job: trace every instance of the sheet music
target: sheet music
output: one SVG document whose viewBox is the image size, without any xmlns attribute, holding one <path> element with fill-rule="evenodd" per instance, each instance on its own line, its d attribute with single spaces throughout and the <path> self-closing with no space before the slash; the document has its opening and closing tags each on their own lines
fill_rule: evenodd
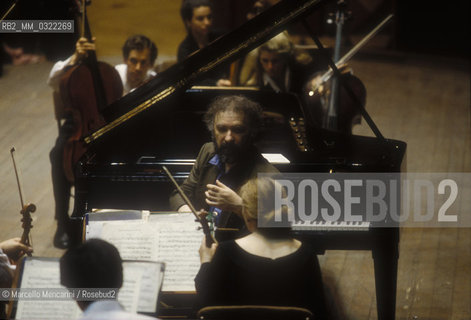
<svg viewBox="0 0 471 320">
<path fill-rule="evenodd" d="M 117 247 L 123 260 L 139 260 L 158 261 L 156 250 L 157 245 L 154 233 L 155 232 L 149 224 L 144 221 L 116 221 L 103 223 L 101 234 L 99 237 L 111 243 Z"/>
<path fill-rule="evenodd" d="M 123 261 L 123 285 L 118 294 L 118 300 L 127 312 L 146 312 L 151 313 L 156 311 L 157 302 L 163 276 L 163 268 L 161 263 L 145 261 Z M 23 300 L 19 299 L 15 319 L 47 320 L 50 319 L 79 319 L 82 313 L 75 300 Z M 65 288 L 60 283 L 60 277 L 59 258 L 40 259 L 36 258 L 28 258 L 25 262 L 21 281 L 18 285 L 19 288 L 44 289 Z"/>
<path fill-rule="evenodd" d="M 194 279 L 200 267 L 200 263 L 198 251 L 203 238 L 203 232 L 197 229 L 199 225 L 191 213 L 181 213 L 177 214 L 155 214 L 150 216 L 149 223 L 157 230 L 156 234 L 158 245 L 158 250 L 157 259 L 166 263 L 166 269 L 162 291 L 195 291 L 194 283 Z"/>
<path fill-rule="evenodd" d="M 18 305 L 22 309 L 17 311 L 15 319 L 39 320 L 43 320 L 56 319 L 60 320 L 67 319 L 73 320 L 74 319 L 79 319 L 82 312 L 78 306 L 75 301 L 20 301 Z"/>
<path fill-rule="evenodd" d="M 128 223 L 143 221 L 147 220 L 148 215 L 149 216 L 150 212 L 146 210 L 141 211 L 135 210 L 125 210 L 103 209 L 98 209 L 90 213 L 89 213 L 87 217 L 89 221 L 86 226 L 86 239 L 96 238 L 100 238 L 102 227 L 104 223 Z"/>
<path fill-rule="evenodd" d="M 139 288 L 141 284 L 141 279 L 140 275 L 135 272 L 123 269 L 123 284 L 122 288 L 118 291 L 118 300 L 124 308 L 126 310 L 133 313 L 137 312 L 138 308 Z"/>
<path fill-rule="evenodd" d="M 74 300 L 51 301 L 35 300 L 19 300 L 17 306 L 16 319 L 29 319 L 33 320 L 40 319 L 78 319 L 82 312 Z M 17 287 L 26 288 L 64 288 L 60 283 L 60 272 L 58 259 L 28 259 L 25 261 L 21 283 Z"/>
<path fill-rule="evenodd" d="M 197 229 L 198 225 L 193 215 L 189 213 L 162 213 L 151 215 L 147 222 L 116 221 L 103 223 L 99 237 L 115 245 L 120 252 L 122 259 L 131 260 L 139 260 L 162 261 L 166 266 L 162 291 L 195 291 L 194 280 L 200 266 L 198 251 L 204 234 Z"/>
<path fill-rule="evenodd" d="M 156 311 L 158 296 L 162 284 L 164 267 L 163 268 L 161 263 L 149 262 L 145 262 L 141 261 L 137 263 L 135 262 L 127 261 L 123 262 L 124 274 L 124 281 L 123 288 L 119 291 L 118 300 L 122 303 L 121 296 L 128 293 L 128 287 L 138 291 L 131 293 L 133 294 L 135 306 L 130 306 L 126 310 L 130 311 L 135 309 L 141 312 L 151 313 Z"/>
</svg>

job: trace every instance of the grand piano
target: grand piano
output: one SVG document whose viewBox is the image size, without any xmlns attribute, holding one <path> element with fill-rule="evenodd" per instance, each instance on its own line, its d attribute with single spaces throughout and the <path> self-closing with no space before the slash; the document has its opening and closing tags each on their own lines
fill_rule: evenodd
<svg viewBox="0 0 471 320">
<path fill-rule="evenodd" d="M 305 109 L 297 96 L 291 94 L 266 92 L 248 88 L 235 88 L 225 89 L 191 86 L 215 68 L 236 59 L 283 30 L 289 23 L 302 18 L 321 5 L 322 0 L 285 0 L 233 31 L 160 74 L 154 79 L 107 107 L 103 113 L 108 124 L 83 138 L 88 150 L 76 166 L 74 217 L 79 218 L 94 208 L 142 209 L 158 211 L 168 210 L 168 197 L 173 188 L 162 169 L 162 165 L 167 166 L 178 181 L 182 182 L 188 175 L 201 145 L 210 140 L 210 136 L 201 119 L 210 101 L 218 94 L 242 94 L 260 103 L 266 116 L 257 144 L 261 152 L 282 154 L 290 163 L 274 163 L 281 172 L 401 172 L 404 162 L 406 147 L 404 142 L 378 137 L 366 137 L 337 133 L 316 127 L 310 111 Z M 328 250 L 371 250 L 374 262 L 378 319 L 395 319 L 395 309 L 399 232 L 399 228 L 368 228 L 360 231 L 322 230 L 296 231 L 296 237 L 311 243 L 320 255 Z"/>
</svg>

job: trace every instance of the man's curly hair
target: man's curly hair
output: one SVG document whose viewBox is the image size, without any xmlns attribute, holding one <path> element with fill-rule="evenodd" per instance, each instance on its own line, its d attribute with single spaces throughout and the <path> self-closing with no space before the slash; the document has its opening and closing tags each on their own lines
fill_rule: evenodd
<svg viewBox="0 0 471 320">
<path fill-rule="evenodd" d="M 240 113 L 244 115 L 244 122 L 248 127 L 251 137 L 255 138 L 262 123 L 262 109 L 260 105 L 244 96 L 238 95 L 223 95 L 217 97 L 213 100 L 204 116 L 204 121 L 209 131 L 213 134 L 214 128 L 214 121 L 217 114 L 227 111 L 232 111 L 236 113 Z"/>
</svg>

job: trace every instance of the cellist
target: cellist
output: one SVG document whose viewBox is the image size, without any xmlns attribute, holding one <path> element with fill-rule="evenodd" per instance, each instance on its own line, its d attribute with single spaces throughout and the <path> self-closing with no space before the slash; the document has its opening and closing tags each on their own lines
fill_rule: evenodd
<svg viewBox="0 0 471 320">
<path fill-rule="evenodd" d="M 123 85 L 123 95 L 125 95 L 142 84 L 146 80 L 156 75 L 153 67 L 158 54 L 157 46 L 147 37 L 143 35 L 133 35 L 126 40 L 122 48 L 123 59 L 123 63 L 115 66 L 121 78 Z M 67 69 L 80 63 L 82 59 L 86 56 L 88 51 L 95 50 L 95 43 L 83 37 L 76 42 L 76 50 L 74 54 L 66 60 L 56 62 L 50 72 L 49 76 L 48 83 L 54 90 L 58 91 L 61 77 Z"/>
<path fill-rule="evenodd" d="M 33 250 L 33 248 L 20 242 L 21 238 L 17 237 L 0 242 L 0 288 L 11 288 L 13 281 L 13 273 L 16 268 L 16 265 L 10 262 L 14 259 L 18 259 L 27 253 L 31 253 Z M 6 319 L 6 306 L 9 302 L 4 300 L 5 301 L 0 301 L 0 319 Z"/>
<path fill-rule="evenodd" d="M 257 48 L 257 58 L 254 75 L 246 81 L 245 85 L 256 86 L 262 89 L 278 92 L 290 92 L 300 94 L 304 85 L 313 73 L 319 71 L 321 66 L 319 62 L 314 60 L 306 53 L 302 51 L 300 52 L 295 51 L 294 45 L 285 33 L 280 33 Z"/>
<path fill-rule="evenodd" d="M 54 245 L 58 248 L 67 248 L 70 244 L 70 235 L 68 234 L 69 218 L 68 212 L 69 208 L 70 191 L 72 183 L 66 176 L 63 167 L 63 163 L 64 147 L 70 137 L 74 132 L 75 125 L 73 116 L 69 114 L 64 114 L 64 121 L 59 130 L 59 135 L 53 148 L 50 153 L 51 167 L 54 197 L 55 199 L 55 218 L 57 221 L 57 229 L 53 239 Z M 154 63 L 157 57 L 157 47 L 150 39 L 142 35 L 135 35 L 128 38 L 124 44 L 122 50 L 124 63 L 114 67 L 119 74 L 123 85 L 123 95 L 128 93 L 148 79 L 156 75 L 153 69 Z M 52 87 L 55 92 L 59 91 L 61 77 L 64 75 L 67 70 L 81 62 L 91 50 L 95 51 L 95 44 L 82 37 L 77 41 L 75 54 L 63 61 L 58 61 L 53 67 L 49 75 L 48 84 Z"/>
<path fill-rule="evenodd" d="M 16 267 L 13 265 L 11 265 L 10 260 L 14 257 L 18 258 L 22 256 L 27 253 L 30 253 L 34 250 L 31 246 L 23 244 L 20 240 L 22 240 L 18 237 L 14 237 L 0 242 L 0 263 L 7 265 L 12 269 Z"/>
</svg>

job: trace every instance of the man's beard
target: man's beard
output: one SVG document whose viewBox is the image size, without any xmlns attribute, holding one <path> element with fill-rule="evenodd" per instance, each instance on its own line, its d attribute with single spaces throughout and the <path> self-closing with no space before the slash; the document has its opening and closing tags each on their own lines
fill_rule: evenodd
<svg viewBox="0 0 471 320">
<path fill-rule="evenodd" d="M 233 142 L 227 143 L 223 142 L 219 147 L 215 141 L 214 142 L 215 148 L 221 162 L 226 164 L 234 164 L 239 162 L 245 155 L 246 157 L 247 144 L 237 145 Z"/>
</svg>

